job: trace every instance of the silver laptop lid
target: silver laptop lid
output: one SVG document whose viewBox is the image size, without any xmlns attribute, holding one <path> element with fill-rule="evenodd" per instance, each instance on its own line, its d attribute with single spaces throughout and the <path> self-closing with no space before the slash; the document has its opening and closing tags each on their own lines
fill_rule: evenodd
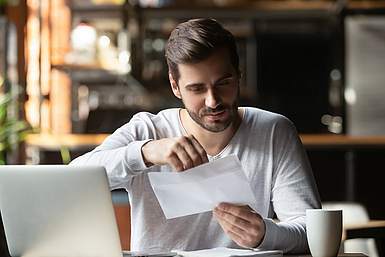
<svg viewBox="0 0 385 257">
<path fill-rule="evenodd" d="M 122 257 L 119 235 L 114 214 L 106 173 L 103 167 L 53 165 L 35 166 L 10 166 L 0 166 L 0 208 L 3 220 L 8 246 L 11 256 L 36 257 Z"/>
</svg>

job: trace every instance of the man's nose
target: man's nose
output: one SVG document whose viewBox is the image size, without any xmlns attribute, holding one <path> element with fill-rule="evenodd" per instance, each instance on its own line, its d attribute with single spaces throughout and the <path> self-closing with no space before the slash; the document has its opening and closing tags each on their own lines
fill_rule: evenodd
<svg viewBox="0 0 385 257">
<path fill-rule="evenodd" d="M 207 89 L 207 94 L 205 100 L 205 105 L 210 108 L 213 109 L 215 109 L 219 104 L 220 106 L 221 102 L 220 98 L 217 93 L 213 89 L 209 89 L 208 91 Z"/>
</svg>

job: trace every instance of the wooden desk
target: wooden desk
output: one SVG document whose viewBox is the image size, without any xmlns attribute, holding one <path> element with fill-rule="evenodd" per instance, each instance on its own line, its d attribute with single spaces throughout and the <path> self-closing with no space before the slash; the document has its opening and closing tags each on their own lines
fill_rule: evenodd
<svg viewBox="0 0 385 257">
<path fill-rule="evenodd" d="M 369 222 L 360 224 L 356 224 L 347 226 L 344 227 L 344 231 L 345 239 L 362 238 L 368 238 L 385 239 L 385 220 L 370 220 Z"/>
<path fill-rule="evenodd" d="M 26 142 L 27 146 L 37 147 L 41 149 L 50 150 L 60 150 L 61 147 L 66 147 L 70 149 L 91 149 L 102 143 L 104 139 L 109 135 L 107 134 L 59 134 L 55 135 L 51 134 L 29 134 L 26 138 Z"/>
<path fill-rule="evenodd" d="M 385 147 L 385 136 L 354 136 L 340 135 L 318 134 L 301 134 L 300 137 L 303 144 L 307 149 L 357 149 L 368 148 L 372 149 L 377 147 L 381 148 Z M 109 134 L 60 134 L 56 135 L 50 134 L 29 134 L 26 139 L 26 143 L 29 145 L 35 146 L 47 149 L 57 149 L 63 146 L 71 148 L 86 147 L 94 147 L 102 143 L 103 141 Z"/>
<path fill-rule="evenodd" d="M 60 152 L 64 151 L 67 155 L 69 151 L 73 151 L 84 152 L 89 151 L 101 144 L 108 134 L 55 134 L 57 135 L 49 134 L 30 134 L 25 138 L 26 146 L 27 164 L 40 164 L 45 152 Z M 61 163 L 59 159 L 54 161 L 58 161 Z"/>
<path fill-rule="evenodd" d="M 356 149 L 362 149 L 366 148 L 370 149 L 377 148 L 385 148 L 385 136 L 356 136 L 340 135 L 318 134 L 301 134 L 300 137 L 303 144 L 307 149 L 347 149 L 351 150 Z"/>
</svg>

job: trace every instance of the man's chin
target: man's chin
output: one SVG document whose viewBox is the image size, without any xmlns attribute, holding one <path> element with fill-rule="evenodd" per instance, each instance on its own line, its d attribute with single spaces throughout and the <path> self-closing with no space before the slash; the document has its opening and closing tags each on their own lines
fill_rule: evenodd
<svg viewBox="0 0 385 257">
<path fill-rule="evenodd" d="M 218 133 L 216 132 L 221 132 L 223 131 L 230 126 L 231 122 L 227 121 L 225 122 L 221 121 L 211 121 L 209 122 L 201 123 L 201 126 L 207 130 L 211 132 Z"/>
<path fill-rule="evenodd" d="M 219 113 L 216 115 L 210 115 L 208 114 L 200 115 L 200 117 L 196 114 L 192 112 L 190 112 L 187 108 L 187 111 L 189 115 L 199 126 L 208 131 L 215 133 L 221 132 L 225 130 L 225 129 L 229 127 L 232 121 L 230 117 L 231 116 L 229 111 L 227 110 L 223 111 L 223 113 Z"/>
</svg>

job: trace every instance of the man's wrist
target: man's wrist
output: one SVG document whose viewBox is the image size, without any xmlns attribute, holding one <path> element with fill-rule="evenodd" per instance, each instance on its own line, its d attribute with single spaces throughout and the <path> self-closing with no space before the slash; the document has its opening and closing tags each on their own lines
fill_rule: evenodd
<svg viewBox="0 0 385 257">
<path fill-rule="evenodd" d="M 265 229 L 265 233 L 263 238 L 258 246 L 259 249 L 273 249 L 276 242 L 277 231 L 276 230 L 276 226 L 275 222 L 271 219 L 269 218 L 264 218 Z"/>
<path fill-rule="evenodd" d="M 148 155 L 148 151 L 149 149 L 148 144 L 152 141 L 154 140 L 150 140 L 148 141 L 142 145 L 141 150 L 141 154 L 143 161 L 147 167 L 153 166 L 154 164 L 150 161 L 149 161 L 147 157 Z"/>
<path fill-rule="evenodd" d="M 264 240 L 266 233 L 266 224 L 264 219 L 262 219 L 263 227 L 263 234 L 261 238 L 258 242 L 256 246 L 252 247 L 254 248 L 258 248 Z"/>
</svg>

